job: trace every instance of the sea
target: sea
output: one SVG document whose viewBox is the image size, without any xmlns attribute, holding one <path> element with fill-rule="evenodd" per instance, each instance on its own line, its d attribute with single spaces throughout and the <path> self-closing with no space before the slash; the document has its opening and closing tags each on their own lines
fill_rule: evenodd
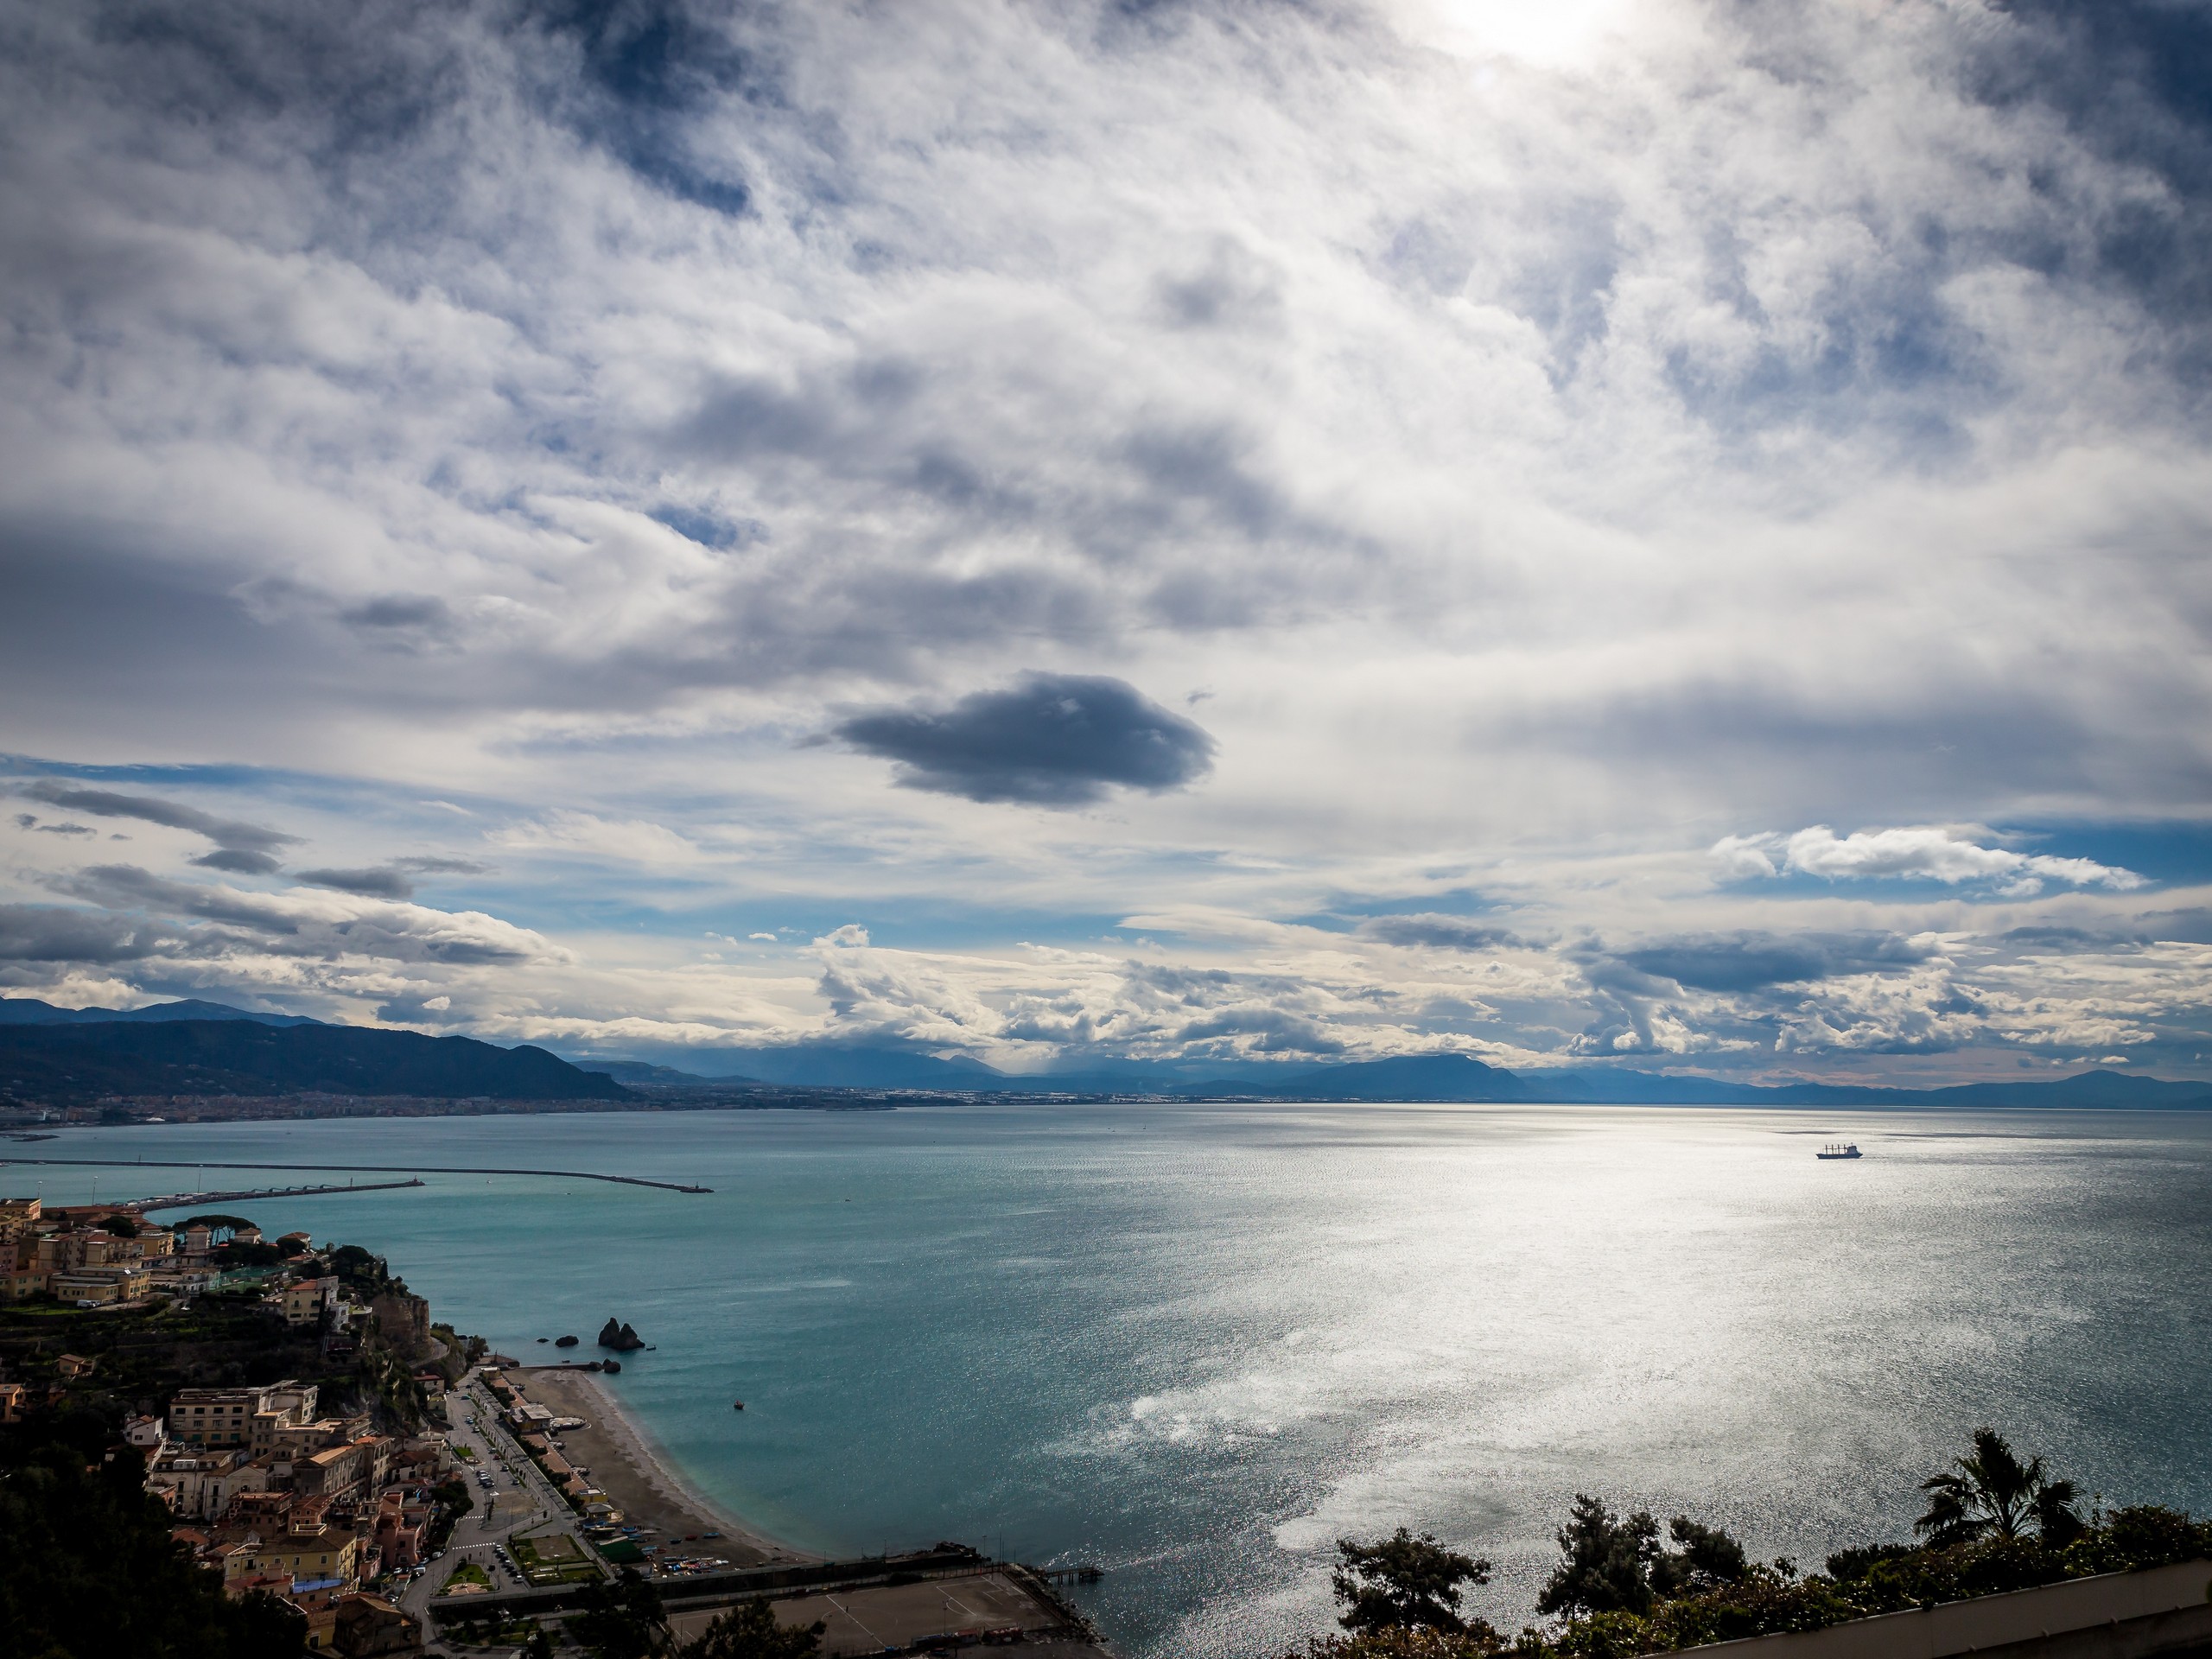
<svg viewBox="0 0 2212 1659">
<path fill-rule="evenodd" d="M 1836 1548 L 1908 1536 L 1927 1478 L 1987 1423 L 2103 1501 L 2212 1509 L 2212 1115 L 1375 1105 L 976 1105 L 892 1110 L 626 1113 L 72 1129 L 1 1150 L 25 1156 L 543 1167 L 702 1184 L 705 1195 L 557 1177 L 430 1174 L 423 1187 L 231 1205 L 264 1228 L 370 1247 L 448 1321 L 529 1362 L 554 1357 L 547 1340 L 628 1320 L 650 1344 L 609 1384 L 698 1485 L 728 1509 L 800 1548 L 849 1555 L 957 1541 L 1041 1565 L 1098 1565 L 1100 1582 L 1071 1592 L 1128 1659 L 1271 1659 L 1330 1628 L 1335 1541 L 1426 1530 L 1494 1564 L 1471 1606 L 1510 1632 L 1529 1621 L 1574 1495 L 1726 1526 L 1756 1554 L 1814 1569 Z M 6 1189 L 64 1202 L 280 1181 L 243 1172 L 11 1167 Z M 1823 1162 L 1815 1150 L 1845 1139 L 1865 1156 Z"/>
</svg>

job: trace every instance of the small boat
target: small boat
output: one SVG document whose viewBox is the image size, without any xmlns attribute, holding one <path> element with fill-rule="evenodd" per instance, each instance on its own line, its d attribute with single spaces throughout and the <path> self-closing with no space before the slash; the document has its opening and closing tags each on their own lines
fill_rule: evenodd
<svg viewBox="0 0 2212 1659">
<path fill-rule="evenodd" d="M 743 1402 L 741 1400 L 734 1402 L 734 1409 L 741 1412 L 746 1408 Z"/>
<path fill-rule="evenodd" d="M 1816 1157 L 1821 1160 L 1837 1160 L 1859 1159 L 1864 1155 L 1854 1143 L 1831 1143 L 1817 1153 Z"/>
</svg>

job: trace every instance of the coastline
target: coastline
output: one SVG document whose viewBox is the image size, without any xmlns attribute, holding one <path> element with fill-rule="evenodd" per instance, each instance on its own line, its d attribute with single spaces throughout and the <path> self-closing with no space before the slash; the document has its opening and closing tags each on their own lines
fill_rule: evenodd
<svg viewBox="0 0 2212 1659">
<path fill-rule="evenodd" d="M 563 1433 L 574 1456 L 592 1470 L 590 1478 L 618 1510 L 639 1523 L 657 1527 L 672 1540 L 698 1532 L 720 1531 L 721 1539 L 688 1543 L 683 1554 L 719 1556 L 736 1565 L 816 1562 L 827 1558 L 789 1545 L 707 1497 L 682 1471 L 675 1458 L 658 1442 L 600 1375 L 574 1367 L 517 1367 L 508 1371 L 527 1397 L 555 1409 L 559 1414 L 582 1417 L 591 1427 Z"/>
</svg>

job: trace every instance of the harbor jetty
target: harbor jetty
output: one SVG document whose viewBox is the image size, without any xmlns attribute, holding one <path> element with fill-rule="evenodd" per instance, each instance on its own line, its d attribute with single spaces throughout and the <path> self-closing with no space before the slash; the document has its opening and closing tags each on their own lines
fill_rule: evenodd
<svg viewBox="0 0 2212 1659">
<path fill-rule="evenodd" d="M 35 1158 L 0 1158 L 0 1166 L 58 1166 L 112 1168 L 162 1167 L 409 1174 L 446 1173 L 483 1175 L 506 1175 L 589 1180 L 659 1189 L 689 1194 L 709 1194 L 714 1190 L 706 1186 L 594 1172 L 518 1167 L 428 1166 L 424 1165 L 379 1166 L 319 1163 L 313 1164 L 229 1162 L 210 1160 Z"/>
<path fill-rule="evenodd" d="M 181 1193 L 130 1201 L 118 1207 L 127 1213 L 143 1215 L 157 1211 L 183 1208 L 200 1209 L 217 1203 L 247 1202 L 295 1197 L 381 1191 L 425 1185 L 419 1178 L 365 1183 L 329 1184 Z"/>
</svg>

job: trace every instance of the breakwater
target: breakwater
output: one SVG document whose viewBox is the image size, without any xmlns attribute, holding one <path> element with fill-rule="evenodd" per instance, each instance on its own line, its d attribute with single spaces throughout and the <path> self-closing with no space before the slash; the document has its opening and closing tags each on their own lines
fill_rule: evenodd
<svg viewBox="0 0 2212 1659">
<path fill-rule="evenodd" d="M 327 1164 L 253 1163 L 203 1160 L 106 1160 L 36 1157 L 33 1158 L 0 1158 L 0 1166 L 58 1166 L 109 1168 L 167 1167 L 410 1174 L 443 1173 L 522 1176 L 601 1181 L 695 1194 L 711 1193 L 713 1188 L 632 1176 L 569 1170 L 513 1167 Z"/>
<path fill-rule="evenodd" d="M 261 1189 L 244 1189 L 178 1194 L 130 1201 L 121 1206 L 126 1212 L 145 1214 L 162 1210 L 200 1207 L 221 1202 L 256 1202 L 293 1197 L 382 1191 L 424 1185 L 419 1178 L 366 1183 L 311 1185 Z"/>
</svg>

